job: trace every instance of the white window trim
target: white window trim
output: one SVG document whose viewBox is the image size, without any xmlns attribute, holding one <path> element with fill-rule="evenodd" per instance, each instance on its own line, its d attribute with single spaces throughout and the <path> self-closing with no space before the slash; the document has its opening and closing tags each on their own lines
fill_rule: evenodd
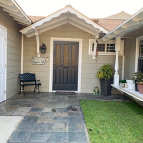
<svg viewBox="0 0 143 143">
<path fill-rule="evenodd" d="M 143 36 L 139 36 L 141 37 L 137 37 L 136 40 L 136 46 L 135 59 L 135 72 L 139 71 L 138 70 L 138 65 L 139 51 L 139 41 L 143 40 Z"/>
<path fill-rule="evenodd" d="M 55 92 L 53 89 L 53 53 L 54 45 L 54 41 L 68 41 L 79 42 L 79 53 L 78 68 L 78 84 L 77 91 L 73 91 L 79 93 L 81 92 L 81 75 L 82 59 L 82 39 L 70 38 L 65 38 L 51 37 L 50 40 L 50 65 L 49 80 L 49 92 Z"/>
<path fill-rule="evenodd" d="M 7 28 L 1 25 L 0 26 L 5 32 L 4 34 L 5 36 L 5 47 L 4 60 L 5 64 L 4 62 L 5 66 L 5 70 L 4 73 L 5 71 L 4 76 L 5 83 L 4 88 L 5 94 L 3 98 L 3 100 L 6 100 L 7 92 L 7 85 L 6 87 L 7 83 Z"/>
<path fill-rule="evenodd" d="M 102 52 L 98 51 L 98 55 L 116 55 L 116 52 L 107 52 L 107 44 L 115 44 L 115 41 L 113 40 L 111 40 L 107 42 L 105 42 L 98 40 L 97 44 L 105 44 L 105 52 Z M 89 39 L 89 55 L 93 55 L 92 51 L 91 53 L 91 47 L 92 49 L 91 44 L 92 42 L 93 44 L 94 40 L 95 39 Z"/>
</svg>

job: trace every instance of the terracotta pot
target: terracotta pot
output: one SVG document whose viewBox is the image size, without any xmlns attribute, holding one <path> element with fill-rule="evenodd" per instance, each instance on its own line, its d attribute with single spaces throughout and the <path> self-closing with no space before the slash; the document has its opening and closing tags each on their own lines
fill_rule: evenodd
<svg viewBox="0 0 143 143">
<path fill-rule="evenodd" d="M 137 82 L 137 86 L 138 86 L 139 93 L 143 94 L 143 83 Z"/>
</svg>

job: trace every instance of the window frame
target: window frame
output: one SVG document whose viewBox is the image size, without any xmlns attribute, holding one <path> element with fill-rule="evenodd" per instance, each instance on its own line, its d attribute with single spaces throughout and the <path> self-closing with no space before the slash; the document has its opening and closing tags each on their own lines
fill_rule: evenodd
<svg viewBox="0 0 143 143">
<path fill-rule="evenodd" d="M 104 42 L 100 40 L 98 40 L 97 45 L 100 44 L 105 44 L 105 51 L 104 52 L 98 51 L 98 55 L 116 55 L 116 52 L 107 52 L 107 44 L 115 44 L 115 40 L 111 40 L 107 42 Z M 89 39 L 89 55 L 93 55 L 91 53 L 91 47 L 92 49 L 91 45 L 94 43 L 94 39 Z"/>
</svg>

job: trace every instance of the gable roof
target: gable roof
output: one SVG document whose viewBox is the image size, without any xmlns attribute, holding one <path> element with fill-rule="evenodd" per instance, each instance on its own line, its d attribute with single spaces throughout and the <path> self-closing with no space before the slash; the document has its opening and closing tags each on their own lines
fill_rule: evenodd
<svg viewBox="0 0 143 143">
<path fill-rule="evenodd" d="M 67 23 L 71 24 L 89 32 L 89 33 L 94 34 L 98 31 L 105 33 L 109 33 L 108 32 L 106 29 L 94 22 L 90 19 L 81 13 L 79 12 L 71 6 L 69 5 L 67 5 L 67 6 L 52 14 L 44 18 L 29 26 L 21 30 L 20 32 L 28 36 L 33 36 L 34 33 L 35 35 L 35 31 L 44 32 L 44 30 L 48 30 L 46 28 L 47 26 L 49 30 L 51 26 L 51 29 L 56 26 L 56 27 L 64 24 Z"/>
<path fill-rule="evenodd" d="M 102 18 L 104 19 L 92 19 L 93 21 L 106 29 L 106 30 L 111 31 L 119 25 L 125 21 L 126 20 L 118 19 L 108 19 Z"/>
<path fill-rule="evenodd" d="M 110 16 L 106 17 L 106 19 L 119 19 L 122 20 L 120 19 L 124 20 L 130 17 L 131 15 L 123 11 L 120 12 Z"/>
<path fill-rule="evenodd" d="M 29 25 L 33 22 L 31 20 L 25 13 L 17 3 L 15 0 L 0 0 L 0 7 L 4 8 L 3 9 L 3 11 L 5 11 L 9 13 L 9 15 L 13 17 L 14 19 L 14 20 L 23 25 Z"/>
<path fill-rule="evenodd" d="M 101 19 L 93 18 L 95 19 L 90 19 L 108 31 L 111 31 L 125 21 L 126 20 L 120 19 L 113 19 L 99 18 Z M 29 16 L 29 17 L 33 22 L 34 23 L 46 17 L 44 16 Z"/>
<path fill-rule="evenodd" d="M 125 21 L 118 26 L 113 30 L 103 37 L 102 40 L 104 40 L 104 41 L 112 39 L 119 36 L 123 36 L 129 33 L 139 29 L 143 27 L 143 8 L 141 9 L 130 17 Z"/>
<path fill-rule="evenodd" d="M 29 16 L 29 17 L 32 21 L 34 23 L 46 17 L 44 16 Z"/>
</svg>

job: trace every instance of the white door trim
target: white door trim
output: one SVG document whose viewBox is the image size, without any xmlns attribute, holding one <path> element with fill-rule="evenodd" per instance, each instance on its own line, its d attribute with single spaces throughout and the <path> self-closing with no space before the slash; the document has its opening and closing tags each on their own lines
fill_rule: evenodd
<svg viewBox="0 0 143 143">
<path fill-rule="evenodd" d="M 141 37 L 137 37 L 136 40 L 136 45 L 135 58 L 135 72 L 139 71 L 138 70 L 138 65 L 139 51 L 139 43 L 142 39 L 143 41 L 143 36 L 139 36 Z"/>
<path fill-rule="evenodd" d="M 136 45 L 135 58 L 135 72 L 139 71 L 138 70 L 138 64 L 139 52 L 139 38 L 136 38 Z"/>
<path fill-rule="evenodd" d="M 0 28 L 4 29 L 3 30 L 3 31 L 2 35 L 4 36 L 4 48 L 3 46 L 4 52 L 4 60 L 3 58 L 4 64 L 3 62 L 4 66 L 4 74 L 3 72 L 4 76 L 4 96 L 1 98 L 0 96 L 0 102 L 4 101 L 5 99 L 6 101 L 6 91 L 7 77 L 7 28 L 1 25 L 0 24 Z"/>
<path fill-rule="evenodd" d="M 54 44 L 54 41 L 66 41 L 79 42 L 79 53 L 78 68 L 78 86 L 77 91 L 74 92 L 79 92 L 77 93 L 81 92 L 81 73 L 82 59 L 82 39 L 72 38 L 65 38 L 51 37 L 50 40 L 50 65 L 49 80 L 49 92 L 54 92 L 52 88 L 53 86 L 53 52 L 54 46 L 53 48 Z"/>
</svg>

